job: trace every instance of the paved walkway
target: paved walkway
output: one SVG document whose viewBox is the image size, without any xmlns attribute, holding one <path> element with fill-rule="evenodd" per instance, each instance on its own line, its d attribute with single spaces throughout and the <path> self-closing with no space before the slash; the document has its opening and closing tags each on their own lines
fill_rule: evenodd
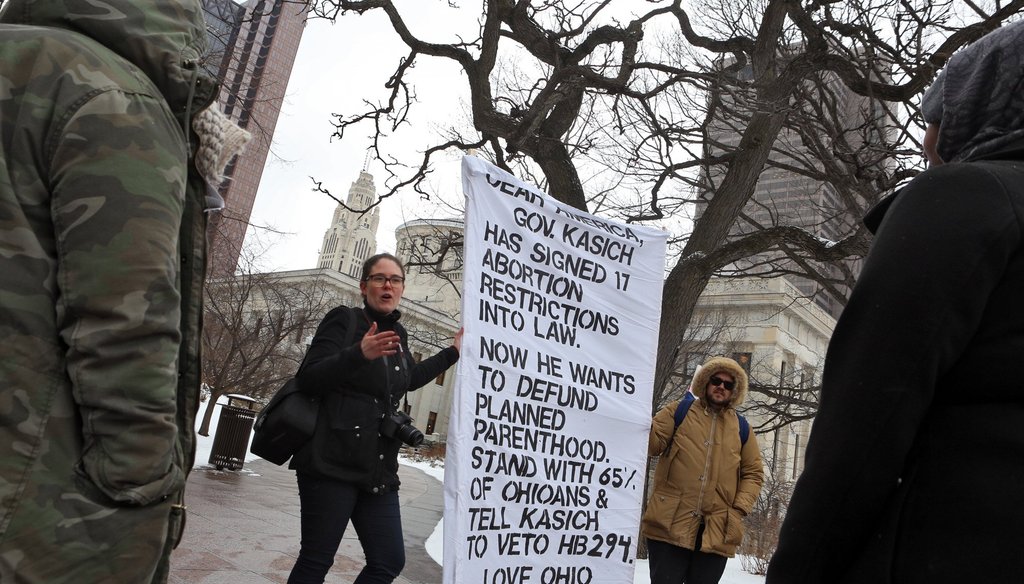
<svg viewBox="0 0 1024 584">
<path fill-rule="evenodd" d="M 299 551 L 300 518 L 298 493 L 293 471 L 258 460 L 246 463 L 244 470 L 235 472 L 198 468 L 190 475 L 187 488 L 188 521 L 183 541 L 171 557 L 170 584 L 242 584 L 285 583 Z M 441 483 L 417 469 L 400 465 L 400 498 L 407 556 L 405 569 L 395 584 L 438 584 L 441 580 L 441 567 L 426 553 L 424 544 L 442 516 L 443 492 Z M 326 582 L 332 584 L 353 582 L 363 564 L 361 548 L 353 529 L 348 528 Z"/>
</svg>

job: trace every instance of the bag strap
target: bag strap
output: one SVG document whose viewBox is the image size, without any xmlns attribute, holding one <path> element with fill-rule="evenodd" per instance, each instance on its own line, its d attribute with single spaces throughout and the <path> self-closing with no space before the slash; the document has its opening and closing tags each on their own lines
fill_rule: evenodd
<svg viewBox="0 0 1024 584">
<path fill-rule="evenodd" d="M 298 372 L 302 369 L 308 356 L 308 351 L 307 351 L 295 374 L 290 378 L 286 382 L 272 397 L 270 401 L 263 407 L 254 424 L 254 429 L 259 430 L 268 415 L 284 398 L 293 393 L 300 391 L 300 388 L 297 379 Z M 348 328 L 346 332 L 345 346 L 351 346 L 355 336 L 355 330 L 357 322 L 357 308 L 345 308 L 349 314 Z M 315 395 L 312 399 L 318 399 Z"/>
<path fill-rule="evenodd" d="M 349 316 L 348 329 L 347 329 L 345 342 L 344 346 L 347 347 L 351 346 L 355 337 L 355 331 L 357 323 L 357 314 L 362 312 L 360 308 L 348 307 Z"/>
<path fill-rule="evenodd" d="M 357 313 L 360 309 L 349 307 L 340 307 L 347 311 L 349 316 L 345 339 L 343 345 L 346 348 L 352 345 L 355 337 L 355 330 L 357 323 Z M 297 376 L 304 366 L 309 353 L 308 354 L 308 349 L 296 372 L 293 376 Z"/>
<path fill-rule="evenodd" d="M 677 431 L 693 402 L 696 401 L 695 397 L 692 393 L 687 392 L 679 403 L 675 411 L 674 418 L 674 426 L 673 435 Z"/>
</svg>

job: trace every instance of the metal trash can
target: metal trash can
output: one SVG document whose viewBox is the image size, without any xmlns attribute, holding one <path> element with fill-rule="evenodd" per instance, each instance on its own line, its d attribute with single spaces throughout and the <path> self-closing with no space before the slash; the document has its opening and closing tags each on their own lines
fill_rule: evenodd
<svg viewBox="0 0 1024 584">
<path fill-rule="evenodd" d="M 250 397 L 238 394 L 225 394 L 229 402 L 222 407 L 210 455 L 209 462 L 219 470 L 226 468 L 230 470 L 240 470 L 243 466 L 244 460 L 248 449 L 252 428 L 256 417 L 256 413 L 253 408 L 257 401 Z"/>
</svg>

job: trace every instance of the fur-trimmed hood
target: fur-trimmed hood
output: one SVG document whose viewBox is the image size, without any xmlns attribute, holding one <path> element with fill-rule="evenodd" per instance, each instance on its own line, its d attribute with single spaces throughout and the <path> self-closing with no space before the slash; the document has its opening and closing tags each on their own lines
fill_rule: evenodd
<svg viewBox="0 0 1024 584">
<path fill-rule="evenodd" d="M 735 407 L 743 403 L 747 395 L 749 382 L 746 372 L 735 360 L 725 357 L 713 357 L 703 364 L 695 373 L 691 387 L 692 393 L 698 398 L 703 400 L 705 396 L 705 391 L 710 378 L 715 374 L 721 372 L 730 373 L 737 384 L 731 398 L 731 405 Z"/>
</svg>

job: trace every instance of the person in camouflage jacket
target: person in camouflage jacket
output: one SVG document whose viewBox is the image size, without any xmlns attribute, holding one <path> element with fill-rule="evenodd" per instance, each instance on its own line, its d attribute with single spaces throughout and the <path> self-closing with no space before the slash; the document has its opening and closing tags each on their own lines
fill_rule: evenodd
<svg viewBox="0 0 1024 584">
<path fill-rule="evenodd" d="M 192 153 L 203 153 L 204 143 L 190 127 L 215 99 L 216 83 L 198 69 L 206 35 L 199 0 L 7 0 L 0 15 L 0 275 L 0 554 L 0 581 L 6 583 L 133 583 L 166 581 L 168 557 L 184 525 L 183 487 L 194 458 L 194 420 L 198 402 L 201 294 L 205 265 L 206 180 Z"/>
</svg>

